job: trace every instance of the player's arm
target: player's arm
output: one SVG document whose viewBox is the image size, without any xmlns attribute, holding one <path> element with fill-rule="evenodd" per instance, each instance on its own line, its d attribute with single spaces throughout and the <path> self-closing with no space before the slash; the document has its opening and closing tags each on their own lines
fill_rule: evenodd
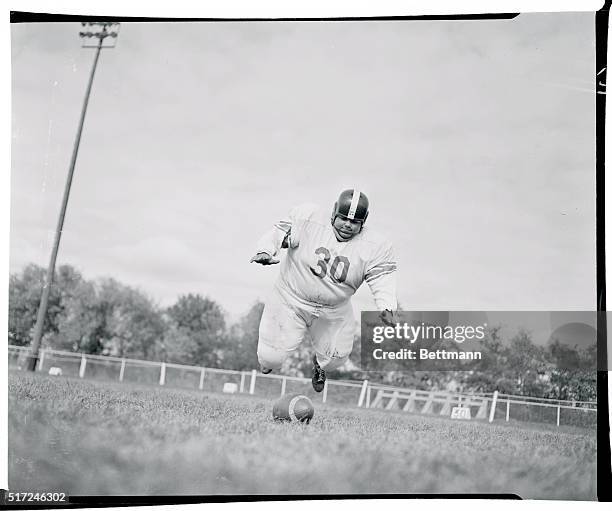
<svg viewBox="0 0 612 511">
<path fill-rule="evenodd" d="M 291 220 L 281 220 L 275 224 L 273 228 L 262 236 L 258 241 L 256 249 L 256 255 L 251 258 L 251 262 L 255 262 L 264 265 L 278 264 L 280 261 L 275 257 L 281 249 L 289 247 L 289 237 L 291 233 Z"/>
<path fill-rule="evenodd" d="M 377 307 L 381 312 L 381 320 L 387 324 L 393 324 L 393 312 L 397 310 L 397 291 L 396 276 L 397 266 L 391 244 L 389 243 L 382 247 L 366 270 L 365 279 L 373 295 Z"/>
<path fill-rule="evenodd" d="M 311 217 L 316 211 L 318 207 L 314 204 L 307 203 L 295 207 L 291 210 L 287 218 L 276 223 L 272 229 L 262 236 L 258 242 L 255 256 L 250 261 L 262 264 L 275 264 L 279 262 L 275 257 L 282 248 L 291 249 L 297 248 L 299 244 L 299 237 L 300 225 L 305 220 Z"/>
</svg>

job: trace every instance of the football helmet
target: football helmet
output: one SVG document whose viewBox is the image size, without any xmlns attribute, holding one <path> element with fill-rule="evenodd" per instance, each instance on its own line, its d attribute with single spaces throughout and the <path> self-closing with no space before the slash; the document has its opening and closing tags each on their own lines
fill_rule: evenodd
<svg viewBox="0 0 612 511">
<path fill-rule="evenodd" d="M 350 189 L 342 192 L 335 203 L 331 218 L 332 224 L 337 216 L 347 218 L 361 222 L 362 228 L 365 223 L 369 212 L 369 203 L 368 199 L 364 193 L 356 189 Z"/>
</svg>

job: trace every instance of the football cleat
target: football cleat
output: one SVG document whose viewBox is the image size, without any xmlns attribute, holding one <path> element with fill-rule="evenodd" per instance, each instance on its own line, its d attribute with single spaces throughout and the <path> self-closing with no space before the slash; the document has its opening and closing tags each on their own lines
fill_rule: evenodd
<svg viewBox="0 0 612 511">
<path fill-rule="evenodd" d="M 324 369 L 321 368 L 318 362 L 315 353 L 313 356 L 313 370 L 312 383 L 313 389 L 317 392 L 322 392 L 325 386 L 326 376 Z"/>
<path fill-rule="evenodd" d="M 264 374 L 269 374 L 272 370 L 273 369 L 264 368 L 266 367 L 261 366 L 260 369 L 261 373 Z"/>
</svg>

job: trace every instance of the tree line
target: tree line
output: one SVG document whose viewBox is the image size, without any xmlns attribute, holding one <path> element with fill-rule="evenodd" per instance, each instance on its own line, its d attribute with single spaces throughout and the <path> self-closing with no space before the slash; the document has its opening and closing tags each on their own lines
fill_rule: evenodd
<svg viewBox="0 0 612 511">
<path fill-rule="evenodd" d="M 250 370 L 258 367 L 256 351 L 259 325 L 264 305 L 259 300 L 236 322 L 229 324 L 221 306 L 210 297 L 192 293 L 179 296 L 172 306 L 162 307 L 141 291 L 110 278 L 87 280 L 71 265 L 61 265 L 56 271 L 51 289 L 42 343 L 43 347 L 68 351 L 237 370 Z M 529 333 L 523 330 L 510 339 L 501 339 L 500 328 L 492 327 L 484 343 L 489 355 L 481 366 L 469 371 L 439 371 L 385 372 L 366 375 L 370 380 L 413 388 L 487 392 L 495 390 L 505 393 L 574 400 L 595 400 L 596 396 L 595 345 L 585 352 L 553 342 L 544 347 L 535 345 Z M 9 344 L 26 346 L 30 344 L 45 276 L 45 268 L 30 263 L 19 273 L 9 276 Z M 281 370 L 283 374 L 310 377 L 310 344 L 307 339 L 289 358 Z M 360 370 L 360 340 L 357 334 L 349 362 L 342 370 L 334 372 L 334 378 L 362 379 L 366 376 Z M 570 366 L 578 368 L 574 370 L 558 369 Z"/>
<path fill-rule="evenodd" d="M 168 307 L 161 307 L 143 292 L 111 278 L 87 280 L 71 265 L 62 265 L 56 270 L 51 288 L 42 342 L 43 347 L 76 352 L 241 370 L 257 367 L 256 347 L 258 327 L 263 309 L 262 302 L 256 302 L 237 323 L 229 325 L 224 312 L 217 302 L 199 294 L 181 295 L 174 304 Z M 18 274 L 11 274 L 9 282 L 9 325 L 8 340 L 11 345 L 26 346 L 30 344 L 45 276 L 45 269 L 31 263 Z"/>
</svg>

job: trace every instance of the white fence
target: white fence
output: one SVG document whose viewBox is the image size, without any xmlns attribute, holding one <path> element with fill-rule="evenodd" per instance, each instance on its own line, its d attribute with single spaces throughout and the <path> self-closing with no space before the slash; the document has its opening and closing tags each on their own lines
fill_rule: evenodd
<svg viewBox="0 0 612 511">
<path fill-rule="evenodd" d="M 500 393 L 464 394 L 441 391 L 429 391 L 389 386 L 364 381 L 328 380 L 322 393 L 315 393 L 310 384 L 310 379 L 272 374 L 264 375 L 256 371 L 238 371 L 77 353 L 45 349 L 40 351 L 37 370 L 47 372 L 53 368 L 53 373 L 65 376 L 196 389 L 212 392 L 221 392 L 227 383 L 234 384 L 238 392 L 258 395 L 273 398 L 289 393 L 299 393 L 307 395 L 315 402 L 358 407 L 450 416 L 455 408 L 468 408 L 471 418 L 493 421 L 523 421 L 587 427 L 595 427 L 597 407 L 595 402 L 568 401 L 499 394 Z M 9 368 L 24 369 L 29 351 L 28 347 L 8 346 Z"/>
<path fill-rule="evenodd" d="M 555 400 L 525 396 L 501 394 L 496 392 L 491 394 L 493 406 L 490 420 L 503 420 L 507 421 L 514 420 L 532 422 L 554 423 L 558 426 L 563 425 L 585 426 L 595 428 L 597 420 L 597 402 L 587 401 Z"/>
</svg>

